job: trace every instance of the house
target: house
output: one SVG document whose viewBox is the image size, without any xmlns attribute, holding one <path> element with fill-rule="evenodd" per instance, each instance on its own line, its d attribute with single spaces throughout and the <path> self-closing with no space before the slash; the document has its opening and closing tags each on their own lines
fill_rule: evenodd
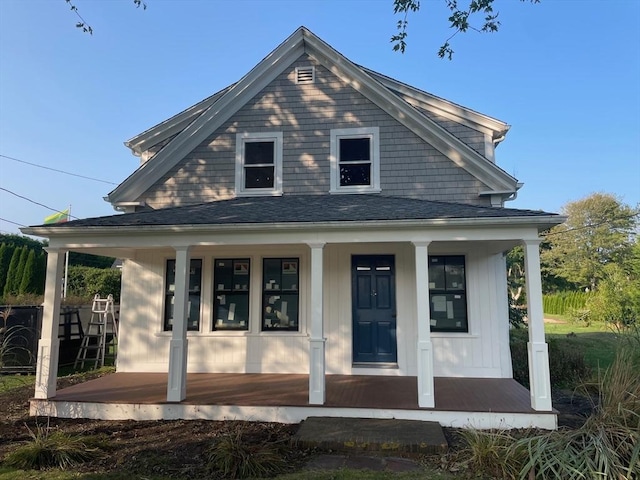
<svg viewBox="0 0 640 480">
<path fill-rule="evenodd" d="M 105 198 L 122 214 L 26 228 L 22 232 L 49 238 L 44 317 L 32 414 L 105 418 L 237 418 L 296 422 L 311 415 L 422 419 L 455 426 L 556 428 L 556 415 L 552 409 L 547 348 L 544 337 L 539 257 L 539 233 L 564 220 L 555 214 L 504 207 L 522 185 L 496 164 L 495 149 L 510 128 L 503 122 L 435 96 L 355 64 L 302 26 L 236 83 L 125 142 L 140 159 L 140 167 Z M 56 393 L 57 323 L 64 252 L 72 250 L 123 258 L 117 374 Z M 505 252 L 516 245 L 524 245 L 529 324 L 530 392 L 513 381 L 510 354 Z"/>
</svg>

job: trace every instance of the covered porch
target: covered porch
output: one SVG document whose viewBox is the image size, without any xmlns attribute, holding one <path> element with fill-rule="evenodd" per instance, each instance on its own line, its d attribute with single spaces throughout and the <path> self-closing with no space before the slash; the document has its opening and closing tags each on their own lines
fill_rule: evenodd
<svg viewBox="0 0 640 480">
<path fill-rule="evenodd" d="M 435 408 L 421 408 L 418 404 L 417 377 L 352 375 L 326 375 L 326 400 L 323 406 L 310 405 L 308 397 L 309 376 L 302 374 L 251 374 L 191 373 L 187 375 L 187 397 L 179 403 L 166 402 L 167 373 L 116 373 L 61 390 L 52 399 L 32 399 L 31 404 L 31 415 L 75 418 L 79 417 L 112 420 L 133 419 L 137 420 L 188 419 L 274 421 L 285 423 L 297 423 L 310 416 L 323 416 L 369 418 L 391 418 L 413 420 L 435 421 L 445 426 L 464 428 L 524 428 L 535 426 L 541 428 L 556 429 L 556 411 L 539 412 L 531 409 L 529 391 L 512 379 L 434 377 Z"/>
</svg>

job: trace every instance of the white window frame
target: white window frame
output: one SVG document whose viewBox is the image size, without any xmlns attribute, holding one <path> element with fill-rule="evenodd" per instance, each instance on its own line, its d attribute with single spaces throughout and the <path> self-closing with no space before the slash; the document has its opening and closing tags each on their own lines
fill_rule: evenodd
<svg viewBox="0 0 640 480">
<path fill-rule="evenodd" d="M 334 129 L 330 130 L 330 193 L 376 193 L 381 191 L 380 184 L 380 142 L 379 127 L 361 127 L 357 128 Z M 341 139 L 348 139 L 351 138 L 370 138 L 371 159 L 371 181 L 370 185 L 340 186 L 339 143 Z"/>
<path fill-rule="evenodd" d="M 282 176 L 283 154 L 283 133 L 281 132 L 252 132 L 236 133 L 236 140 L 235 179 L 235 192 L 237 196 L 247 196 L 282 195 Z M 245 188 L 245 165 L 244 160 L 245 148 L 245 144 L 253 141 L 257 142 L 274 141 L 274 184 L 272 188 Z"/>
</svg>

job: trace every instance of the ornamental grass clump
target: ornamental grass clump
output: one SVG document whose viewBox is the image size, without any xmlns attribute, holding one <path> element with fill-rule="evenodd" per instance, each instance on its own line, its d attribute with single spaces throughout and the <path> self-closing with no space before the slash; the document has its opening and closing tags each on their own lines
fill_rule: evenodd
<svg viewBox="0 0 640 480">
<path fill-rule="evenodd" d="M 462 450 L 461 455 L 466 459 L 463 464 L 478 475 L 487 476 L 493 478 L 514 478 L 520 471 L 526 459 L 511 448 L 517 439 L 507 430 L 495 430 L 487 431 L 471 429 L 459 431 L 467 446 Z"/>
<path fill-rule="evenodd" d="M 63 469 L 73 467 L 79 464 L 101 456 L 103 451 L 108 445 L 107 441 L 101 436 L 84 436 L 71 434 L 49 427 L 37 426 L 35 430 L 28 428 L 31 437 L 30 441 L 17 447 L 4 458 L 4 465 L 23 470 L 37 470 L 55 467 Z"/>
<path fill-rule="evenodd" d="M 594 479 L 635 480 L 640 478 L 640 352 L 634 345 L 629 344 L 619 347 L 614 361 L 599 381 L 599 403 L 592 414 L 581 428 L 574 430 L 561 430 L 520 440 L 512 446 L 512 455 L 519 456 L 525 451 L 527 459 L 520 472 L 519 478 L 523 480 L 528 478 L 545 479 Z"/>
<path fill-rule="evenodd" d="M 283 472 L 287 466 L 281 443 L 283 442 L 267 438 L 259 439 L 253 438 L 248 428 L 242 424 L 238 424 L 234 430 L 216 439 L 207 454 L 207 468 L 209 472 L 221 474 L 226 478 L 238 479 L 251 478 L 261 478 L 270 477 Z"/>
</svg>

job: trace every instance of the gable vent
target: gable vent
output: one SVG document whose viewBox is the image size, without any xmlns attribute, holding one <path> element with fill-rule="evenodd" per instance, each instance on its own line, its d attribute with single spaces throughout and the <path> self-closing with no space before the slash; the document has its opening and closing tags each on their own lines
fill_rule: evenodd
<svg viewBox="0 0 640 480">
<path fill-rule="evenodd" d="M 315 81 L 315 66 L 306 66 L 304 67 L 296 67 L 295 71 L 296 75 L 296 83 L 301 84 L 313 84 Z"/>
</svg>

